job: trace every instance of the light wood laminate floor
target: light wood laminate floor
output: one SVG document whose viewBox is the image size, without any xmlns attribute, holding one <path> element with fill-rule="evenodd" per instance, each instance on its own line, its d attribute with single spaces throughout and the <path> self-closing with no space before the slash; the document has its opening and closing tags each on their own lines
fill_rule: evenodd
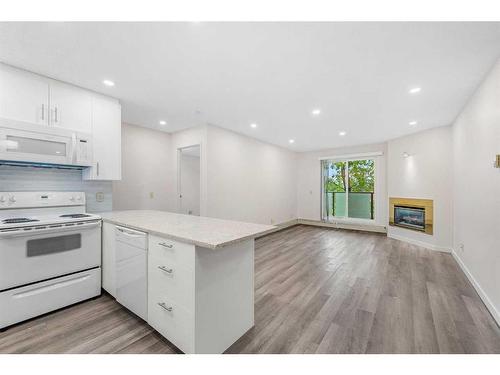
<svg viewBox="0 0 500 375">
<path fill-rule="evenodd" d="M 376 234 L 302 226 L 298 226 L 257 239 L 255 255 L 255 326 L 229 349 L 227 353 L 500 353 L 500 330 L 461 270 L 449 254 L 430 251 Z M 15 326 L 0 334 L 0 353 L 177 353 L 177 349 L 142 321 L 117 304 L 110 296 L 105 294 L 99 298 L 76 305 Z"/>
</svg>

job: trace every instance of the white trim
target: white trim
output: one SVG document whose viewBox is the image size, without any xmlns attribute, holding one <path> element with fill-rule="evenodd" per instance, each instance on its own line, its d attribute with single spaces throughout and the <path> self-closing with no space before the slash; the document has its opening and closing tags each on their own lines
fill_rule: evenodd
<svg viewBox="0 0 500 375">
<path fill-rule="evenodd" d="M 376 152 L 359 153 L 355 154 L 346 154 L 330 156 L 320 157 L 319 160 L 341 160 L 357 158 L 363 158 L 368 157 L 366 158 L 373 157 L 382 156 L 385 154 L 381 151 Z"/>
<path fill-rule="evenodd" d="M 499 326 L 500 324 L 500 312 L 496 309 L 494 305 L 488 296 L 481 287 L 478 281 L 474 277 L 467 267 L 465 265 L 456 252 L 452 248 L 451 254 L 474 288 L 487 308 L 494 319 Z"/>
<path fill-rule="evenodd" d="M 304 219 L 298 218 L 298 224 L 314 226 L 340 229 L 353 230 L 382 233 L 386 233 L 386 226 L 378 225 L 374 223 L 348 222 L 343 222 L 339 221 L 333 222 L 327 222 L 315 220 L 308 219 Z"/>
<path fill-rule="evenodd" d="M 203 199 L 202 188 L 203 184 L 202 177 L 203 166 L 202 161 L 203 161 L 202 156 L 203 149 L 202 148 L 202 141 L 191 145 L 183 146 L 177 148 L 177 213 L 182 213 L 182 200 L 181 196 L 182 192 L 181 177 L 182 170 L 181 166 L 182 150 L 184 149 L 198 146 L 200 154 L 199 158 L 200 176 L 199 175 L 200 181 L 200 187 L 199 208 L 198 206 L 199 212 L 199 216 L 202 216 L 202 205 Z"/>
<path fill-rule="evenodd" d="M 279 223 L 274 225 L 274 228 L 264 232 L 258 235 L 260 236 L 256 237 L 259 238 L 278 231 L 294 226 L 298 224 L 298 219 L 293 219 L 291 220 Z"/>
<path fill-rule="evenodd" d="M 452 253 L 452 249 L 448 247 L 440 246 L 421 241 L 413 239 L 408 238 L 403 236 L 396 235 L 388 233 L 387 236 L 390 238 L 398 240 L 409 243 L 410 244 L 419 246 L 430 250 L 448 253 Z"/>
</svg>

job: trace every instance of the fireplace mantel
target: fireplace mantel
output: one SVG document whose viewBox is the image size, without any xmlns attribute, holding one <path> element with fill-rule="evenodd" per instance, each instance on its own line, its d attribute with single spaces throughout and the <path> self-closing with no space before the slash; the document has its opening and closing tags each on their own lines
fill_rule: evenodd
<svg viewBox="0 0 500 375">
<path fill-rule="evenodd" d="M 433 200 L 427 199 L 403 198 L 390 197 L 389 220 L 389 225 L 420 232 L 432 235 L 433 233 Z M 397 223 L 395 219 L 395 207 L 398 207 L 402 209 L 407 208 L 410 210 L 415 209 L 417 210 L 413 210 L 415 217 L 418 217 L 418 210 L 423 210 L 423 218 L 425 222 L 424 226 L 420 227 L 418 220 L 415 220 L 415 225 L 411 225 L 403 223 Z"/>
</svg>

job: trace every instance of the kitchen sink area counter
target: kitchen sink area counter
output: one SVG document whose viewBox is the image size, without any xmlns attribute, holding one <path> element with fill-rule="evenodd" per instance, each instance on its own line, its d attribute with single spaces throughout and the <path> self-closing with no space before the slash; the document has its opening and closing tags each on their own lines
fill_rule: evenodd
<svg viewBox="0 0 500 375">
<path fill-rule="evenodd" d="M 274 226 L 255 224 L 150 210 L 131 210 L 103 213 L 102 250 L 102 278 L 103 288 L 115 297 L 117 301 L 140 317 L 185 353 L 222 353 L 254 325 L 254 238 L 273 230 Z"/>
<path fill-rule="evenodd" d="M 258 237 L 277 228 L 274 226 L 250 223 L 206 217 L 179 214 L 170 212 L 153 210 L 125 210 L 123 211 L 113 211 L 100 214 L 104 222 L 118 225 L 122 225 L 130 228 L 147 232 L 147 233 L 211 249 L 217 249 L 235 243 Z"/>
</svg>

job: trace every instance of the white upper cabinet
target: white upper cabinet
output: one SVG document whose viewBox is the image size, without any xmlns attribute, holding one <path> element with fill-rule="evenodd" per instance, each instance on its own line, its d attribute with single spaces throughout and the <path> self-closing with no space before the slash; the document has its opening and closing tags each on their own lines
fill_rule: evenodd
<svg viewBox="0 0 500 375">
<path fill-rule="evenodd" d="M 93 167 L 84 170 L 83 177 L 88 180 L 121 180 L 121 107 L 118 100 L 101 95 L 95 94 L 92 97 L 92 126 L 93 148 L 93 157 L 94 163 Z"/>
<path fill-rule="evenodd" d="M 83 178 L 89 180 L 121 180 L 121 107 L 118 100 L 71 85 L 19 69 L 0 63 L 0 118 L 9 119 L 47 126 L 58 127 L 79 132 L 92 134 L 93 154 L 93 165 L 83 170 Z"/>
<path fill-rule="evenodd" d="M 48 125 L 49 121 L 49 85 L 47 80 L 35 74 L 16 69 L 6 65 L 0 64 L 0 117 L 37 124 Z"/>
<path fill-rule="evenodd" d="M 57 81 L 50 81 L 50 125 L 67 129 L 83 132 L 90 133 L 92 129 L 91 117 L 92 113 L 92 93 L 86 90 L 67 84 Z"/>
</svg>

